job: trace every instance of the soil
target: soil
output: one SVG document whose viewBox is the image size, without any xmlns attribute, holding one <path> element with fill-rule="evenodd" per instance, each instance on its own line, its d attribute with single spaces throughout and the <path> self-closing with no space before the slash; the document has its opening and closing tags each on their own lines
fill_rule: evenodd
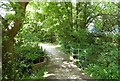
<svg viewBox="0 0 120 81">
<path fill-rule="evenodd" d="M 88 79 L 90 79 L 90 77 L 88 77 L 84 72 L 83 74 L 82 70 L 75 65 L 74 66 L 73 62 L 70 61 L 65 53 L 64 53 L 60 50 L 56 48 L 60 46 L 55 45 L 45 44 L 39 44 L 40 47 L 44 47 L 43 48 L 47 54 L 50 59 L 49 58 L 49 63 L 47 65 L 47 70 L 48 71 L 44 72 L 44 76 L 42 76 L 46 79 L 62 79 L 60 80 L 67 79 L 78 79 L 86 81 Z"/>
</svg>

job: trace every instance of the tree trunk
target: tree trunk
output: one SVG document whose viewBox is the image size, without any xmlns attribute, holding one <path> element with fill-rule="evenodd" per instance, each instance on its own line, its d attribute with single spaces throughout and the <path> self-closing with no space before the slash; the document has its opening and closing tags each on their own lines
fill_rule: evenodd
<svg viewBox="0 0 120 81">
<path fill-rule="evenodd" d="M 76 26 L 76 31 L 79 31 L 78 19 L 79 17 L 79 7 L 80 3 L 79 1 L 76 5 L 76 24 L 75 22 Z"/>
<path fill-rule="evenodd" d="M 3 44 L 3 52 L 8 52 L 13 53 L 14 42 L 14 38 L 20 29 L 21 25 L 22 25 L 23 19 L 25 16 L 25 10 L 28 3 L 29 2 L 19 2 L 21 12 L 19 13 L 17 12 L 19 11 L 16 11 L 16 15 L 19 14 L 20 14 L 22 16 L 18 19 L 16 19 L 14 20 L 15 24 L 14 22 L 14 26 L 11 30 L 7 30 L 7 32 L 5 32 L 5 35 L 3 34 L 5 36 L 9 37 L 8 38 Z M 4 32 L 4 31 L 3 30 L 3 32 Z"/>
<path fill-rule="evenodd" d="M 12 20 L 16 23 L 14 23 L 14 27 L 11 28 L 13 29 L 8 29 L 9 24 L 8 26 L 7 24 L 6 26 L 7 22 L 3 23 L 4 28 L 3 28 L 2 32 L 4 39 L 3 37 L 3 54 L 2 52 L 3 56 L 2 54 L 3 58 L 3 62 L 2 60 L 3 64 L 3 67 L 2 65 L 3 69 L 2 73 L 3 77 L 3 80 L 6 75 L 7 77 L 7 78 L 11 79 L 15 78 L 16 74 L 15 76 L 15 72 L 14 69 L 15 71 L 14 63 L 15 59 L 14 52 L 14 38 L 18 32 L 19 31 L 24 19 L 23 18 L 25 17 L 25 13 L 26 7 L 28 3 L 29 2 L 18 2 L 19 6 L 19 10 L 21 11 L 15 10 L 17 16 L 19 13 L 20 17 L 18 19 L 16 16 L 15 20 Z M 4 20 L 6 21 L 5 18 Z M 4 38 L 6 38 L 7 36 L 7 39 Z M 5 31 L 6 30 L 8 31 Z"/>
</svg>

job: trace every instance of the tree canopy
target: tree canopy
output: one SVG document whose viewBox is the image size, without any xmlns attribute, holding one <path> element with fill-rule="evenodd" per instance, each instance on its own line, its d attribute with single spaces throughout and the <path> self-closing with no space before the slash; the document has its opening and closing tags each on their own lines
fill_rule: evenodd
<svg viewBox="0 0 120 81">
<path fill-rule="evenodd" d="M 70 54 L 70 50 L 71 48 L 76 49 L 81 49 L 79 57 L 79 64 L 77 61 L 76 64 L 79 67 L 83 67 L 84 71 L 92 77 L 98 79 L 118 79 L 119 77 L 119 70 L 118 72 L 119 64 L 119 57 L 118 53 L 119 51 L 118 47 L 119 47 L 118 41 L 120 37 L 119 28 L 119 16 L 120 18 L 119 9 L 119 2 L 81 2 L 74 3 L 70 2 L 37 2 L 33 1 L 27 2 L 16 2 L 12 1 L 14 2 L 0 2 L 1 9 L 3 10 L 5 15 L 1 15 L 2 31 L 3 45 L 2 43 L 3 53 L 3 76 L 5 79 L 8 78 L 20 78 L 22 74 L 20 69 L 18 69 L 16 65 L 20 65 L 22 66 L 22 64 L 28 65 L 22 62 L 16 58 L 22 58 L 21 55 L 26 58 L 32 59 L 32 60 L 40 56 L 40 58 L 45 55 L 43 51 L 38 49 L 40 48 L 37 46 L 40 42 L 45 43 L 45 42 L 50 43 L 59 44 L 63 47 L 62 48 L 66 54 Z M 74 50 L 74 54 L 79 52 Z M 23 74 L 22 78 L 27 78 Z M 37 53 L 41 53 L 38 56 Z M 30 62 L 29 65 L 31 64 Z"/>
</svg>

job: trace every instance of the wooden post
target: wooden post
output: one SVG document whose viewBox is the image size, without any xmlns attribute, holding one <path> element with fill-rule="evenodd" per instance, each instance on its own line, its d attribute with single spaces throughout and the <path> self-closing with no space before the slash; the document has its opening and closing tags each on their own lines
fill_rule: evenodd
<svg viewBox="0 0 120 81">
<path fill-rule="evenodd" d="M 80 60 L 79 48 L 78 49 L 78 60 Z"/>
</svg>

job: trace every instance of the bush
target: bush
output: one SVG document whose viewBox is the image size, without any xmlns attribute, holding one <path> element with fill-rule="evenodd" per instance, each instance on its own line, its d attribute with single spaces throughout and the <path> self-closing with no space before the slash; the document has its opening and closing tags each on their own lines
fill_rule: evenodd
<svg viewBox="0 0 120 81">
<path fill-rule="evenodd" d="M 46 55 L 43 51 L 37 44 L 33 43 L 28 43 L 30 44 L 24 44 L 20 46 L 15 46 L 15 51 L 16 49 L 15 53 L 15 57 L 16 57 L 14 62 L 10 63 L 12 62 L 8 62 L 10 61 L 5 57 L 7 57 L 6 55 L 8 54 L 4 54 L 3 58 L 4 56 L 3 68 L 5 68 L 7 64 L 12 65 L 13 65 L 12 67 L 12 71 L 10 70 L 7 66 L 7 68 L 3 70 L 3 79 L 12 78 L 10 77 L 15 76 L 13 77 L 19 79 L 23 78 L 21 79 L 30 78 L 33 76 L 34 72 L 32 69 L 32 68 L 31 64 L 32 65 L 34 60 L 38 58 L 40 58 L 40 59 L 46 56 Z M 12 73 L 10 72 L 14 72 Z M 42 72 L 41 74 L 43 74 Z"/>
</svg>

